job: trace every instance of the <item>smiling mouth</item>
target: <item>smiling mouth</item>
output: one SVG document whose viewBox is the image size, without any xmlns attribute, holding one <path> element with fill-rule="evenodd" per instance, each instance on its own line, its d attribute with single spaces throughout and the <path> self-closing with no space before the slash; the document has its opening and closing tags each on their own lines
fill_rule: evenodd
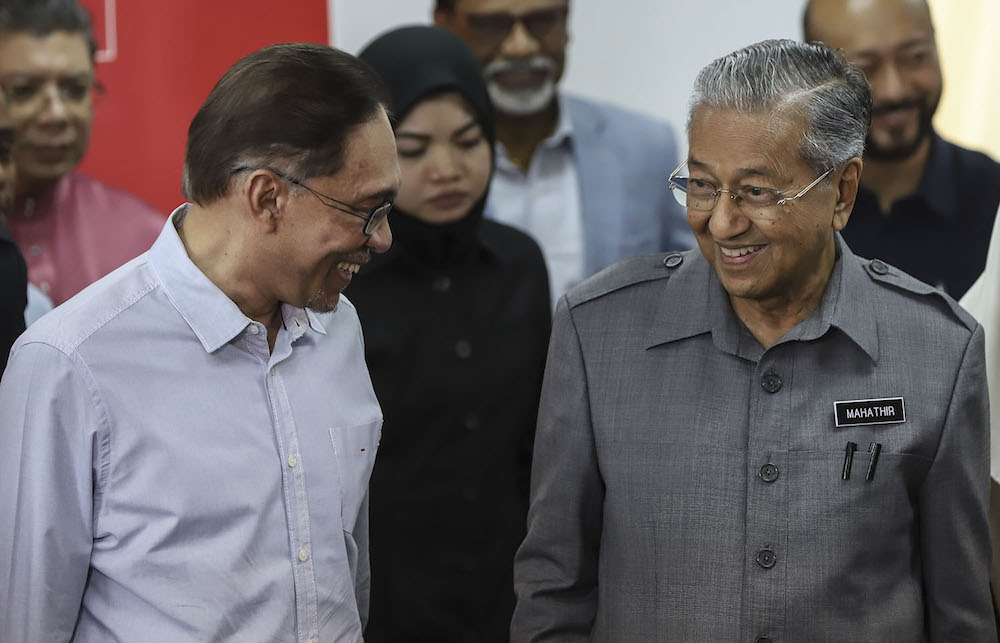
<svg viewBox="0 0 1000 643">
<path fill-rule="evenodd" d="M 727 248 L 720 246 L 720 250 L 726 257 L 736 258 L 743 257 L 757 252 L 765 247 L 764 245 L 758 245 L 754 246 L 747 246 L 739 248 Z"/>
</svg>

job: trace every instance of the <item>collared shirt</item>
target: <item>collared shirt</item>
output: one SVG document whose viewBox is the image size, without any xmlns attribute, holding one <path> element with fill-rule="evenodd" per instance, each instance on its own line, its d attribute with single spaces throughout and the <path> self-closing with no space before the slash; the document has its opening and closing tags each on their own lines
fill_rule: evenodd
<svg viewBox="0 0 1000 643">
<path fill-rule="evenodd" d="M 699 640 L 712 641 L 996 641 L 989 588 L 988 427 L 982 328 L 941 293 L 881 263 L 862 261 L 838 238 L 839 258 L 818 308 L 766 351 L 740 321 L 715 273 L 697 250 L 664 264 L 662 255 L 630 259 L 568 293 L 555 317 L 536 434 L 528 533 L 515 560 L 516 605 L 512 641 L 542 640 L 556 633 L 573 633 L 593 641 Z M 882 413 L 886 398 L 903 398 L 892 422 L 837 423 L 834 402 L 867 400 Z"/>
<path fill-rule="evenodd" d="M 957 299 L 965 293 L 982 271 L 985 265 L 990 235 L 1000 199 L 1000 165 L 984 154 L 962 148 L 935 135 L 923 177 L 914 193 L 893 203 L 888 214 L 882 212 L 875 194 L 861 185 L 851 217 L 843 232 L 844 237 L 858 256 L 880 259 L 929 284 L 941 288 Z"/>
<path fill-rule="evenodd" d="M 354 308 L 344 297 L 334 312 L 322 315 L 283 304 L 283 325 L 269 354 L 266 327 L 250 319 L 190 261 L 174 225 L 184 213 L 179 208 L 151 249 L 34 324 L 18 342 L 0 388 L 0 536 L 0 641 L 153 641 L 360 641 L 368 594 L 367 487 L 380 432 L 381 414 L 364 364 L 361 331 Z"/>
<path fill-rule="evenodd" d="M 58 306 L 87 286 L 150 248 L 163 226 L 164 215 L 130 194 L 104 184 L 78 171 L 73 171 L 61 179 L 51 188 L 31 197 L 19 197 L 9 223 L 10 233 L 21 249 L 27 261 L 29 279 Z"/>
<path fill-rule="evenodd" d="M 584 275 L 584 239 L 578 170 L 573 156 L 572 141 L 573 129 L 568 110 L 560 96 L 559 118 L 554 132 L 537 147 L 526 173 L 509 160 L 506 149 L 500 142 L 496 142 L 496 170 L 491 185 L 487 209 L 493 219 L 520 229 L 533 237 L 542 249 L 549 275 L 550 291 L 553 303 L 570 288 L 580 282 Z"/>
</svg>

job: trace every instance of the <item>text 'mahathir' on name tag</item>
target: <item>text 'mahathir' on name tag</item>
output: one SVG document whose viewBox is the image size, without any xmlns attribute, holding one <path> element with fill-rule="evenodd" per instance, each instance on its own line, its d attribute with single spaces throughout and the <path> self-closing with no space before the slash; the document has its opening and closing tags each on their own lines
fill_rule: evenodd
<svg viewBox="0 0 1000 643">
<path fill-rule="evenodd" d="M 842 401 L 834 402 L 835 419 L 836 427 L 860 425 L 905 423 L 905 411 L 903 397 L 888 398 Z"/>
</svg>

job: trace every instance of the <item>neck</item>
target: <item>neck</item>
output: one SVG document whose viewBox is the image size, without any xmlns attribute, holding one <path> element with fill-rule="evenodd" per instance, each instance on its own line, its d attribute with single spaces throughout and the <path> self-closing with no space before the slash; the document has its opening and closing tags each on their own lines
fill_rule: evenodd
<svg viewBox="0 0 1000 643">
<path fill-rule="evenodd" d="M 521 169 L 526 170 L 530 165 L 531 160 L 538 146 L 554 131 L 559 115 L 558 101 L 554 99 L 545 109 L 533 114 L 520 116 L 509 115 L 498 111 L 495 115 L 495 125 L 497 138 L 503 145 L 511 162 Z"/>
<path fill-rule="evenodd" d="M 810 279 L 801 284 L 790 293 L 771 297 L 749 299 L 730 296 L 730 302 L 737 316 L 766 351 L 782 337 L 809 316 L 820 304 L 831 277 L 836 259 L 836 249 L 832 238 L 831 244 L 822 252 L 822 256 Z"/>
<path fill-rule="evenodd" d="M 915 192 L 923 175 L 930 152 L 932 137 L 928 136 L 911 156 L 899 161 L 880 161 L 865 157 L 863 182 L 864 187 L 875 193 L 882 213 L 888 215 L 894 202 Z"/>
<path fill-rule="evenodd" d="M 191 204 L 178 233 L 190 259 L 247 317 L 267 327 L 269 347 L 273 350 L 274 342 L 282 323 L 280 303 L 276 298 L 269 297 L 260 292 L 260 281 L 255 276 L 253 259 L 245 250 L 248 246 L 237 213 L 228 211 L 223 200 L 219 206 L 204 207 Z"/>
<path fill-rule="evenodd" d="M 37 178 L 18 175 L 15 184 L 15 193 L 18 198 L 32 197 L 55 186 L 65 175 L 54 178 Z"/>
</svg>

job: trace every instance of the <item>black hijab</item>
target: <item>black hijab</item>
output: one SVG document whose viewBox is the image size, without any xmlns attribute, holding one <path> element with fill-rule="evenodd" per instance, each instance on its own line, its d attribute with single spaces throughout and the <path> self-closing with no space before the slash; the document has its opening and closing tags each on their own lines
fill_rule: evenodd
<svg viewBox="0 0 1000 643">
<path fill-rule="evenodd" d="M 471 109 L 490 148 L 492 162 L 495 141 L 492 108 L 479 63 L 463 40 L 450 32 L 434 26 L 410 26 L 396 29 L 382 35 L 365 47 L 359 57 L 373 67 L 383 79 L 389 92 L 394 120 L 397 125 L 421 101 L 433 95 L 453 91 L 460 94 Z M 390 220 L 395 245 L 433 267 L 442 268 L 468 260 L 477 250 L 476 238 L 483 214 L 489 187 L 461 220 L 443 224 L 428 224 L 398 208 L 393 209 Z"/>
</svg>

